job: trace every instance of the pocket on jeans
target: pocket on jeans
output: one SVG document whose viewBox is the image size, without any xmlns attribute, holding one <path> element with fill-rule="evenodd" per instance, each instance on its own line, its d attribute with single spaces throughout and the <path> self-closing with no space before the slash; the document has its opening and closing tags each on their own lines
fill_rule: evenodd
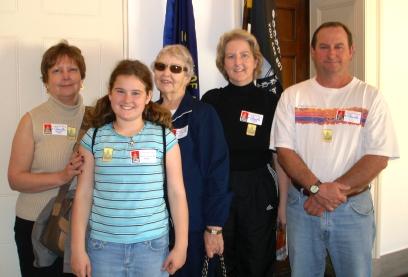
<svg viewBox="0 0 408 277">
<path fill-rule="evenodd" d="M 288 192 L 287 205 L 295 205 L 299 203 L 300 199 L 300 194 L 296 189 L 291 187 L 293 185 L 289 185 Z"/>
<path fill-rule="evenodd" d="M 359 195 L 349 198 L 349 203 L 353 210 L 357 213 L 361 215 L 368 215 L 372 213 L 373 213 L 374 208 L 372 200 L 369 189 L 368 191 L 364 192 Z"/>
<path fill-rule="evenodd" d="M 165 235 L 159 238 L 149 241 L 149 246 L 151 250 L 156 251 L 160 251 L 164 249 L 167 249 L 169 244 L 169 239 L 168 234 Z"/>
<path fill-rule="evenodd" d="M 104 248 L 106 243 L 106 242 L 96 239 L 90 238 L 88 239 L 88 243 L 87 247 L 90 249 L 95 250 L 100 250 Z"/>
</svg>

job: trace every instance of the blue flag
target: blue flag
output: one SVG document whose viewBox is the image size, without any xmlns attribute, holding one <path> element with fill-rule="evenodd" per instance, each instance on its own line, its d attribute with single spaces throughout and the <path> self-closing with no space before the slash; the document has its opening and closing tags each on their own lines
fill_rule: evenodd
<svg viewBox="0 0 408 277">
<path fill-rule="evenodd" d="M 195 67 L 194 68 L 194 74 L 186 90 L 195 98 L 199 99 L 200 94 L 199 89 L 197 49 L 195 26 L 195 22 L 193 10 L 192 0 L 167 0 L 166 13 L 163 38 L 163 46 L 174 44 L 181 44 L 187 47 L 192 55 Z"/>
</svg>

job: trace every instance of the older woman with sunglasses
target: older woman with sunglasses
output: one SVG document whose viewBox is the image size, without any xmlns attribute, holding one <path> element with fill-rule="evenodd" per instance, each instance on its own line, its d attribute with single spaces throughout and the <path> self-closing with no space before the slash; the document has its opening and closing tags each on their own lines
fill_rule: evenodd
<svg viewBox="0 0 408 277">
<path fill-rule="evenodd" d="M 181 150 L 184 182 L 186 189 L 189 211 L 189 240 L 186 264 L 174 275 L 190 277 L 200 276 L 205 254 L 211 257 L 217 254 L 222 254 L 224 249 L 222 229 L 228 215 L 230 196 L 228 190 L 228 179 L 229 165 L 228 150 L 221 123 L 215 111 L 210 105 L 203 103 L 186 93 L 186 89 L 193 75 L 193 61 L 188 49 L 181 45 L 171 45 L 163 48 L 158 54 L 153 64 L 154 78 L 157 87 L 161 94 L 160 104 L 171 111 L 172 115 L 173 132 L 176 134 Z M 210 262 L 210 271 L 213 267 Z"/>
</svg>

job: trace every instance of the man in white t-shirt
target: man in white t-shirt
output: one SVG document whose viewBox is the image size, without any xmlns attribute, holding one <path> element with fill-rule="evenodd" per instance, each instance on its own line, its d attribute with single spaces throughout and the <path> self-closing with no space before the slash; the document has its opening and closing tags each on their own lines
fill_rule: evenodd
<svg viewBox="0 0 408 277">
<path fill-rule="evenodd" d="M 292 185 L 288 189 L 287 222 L 288 245 L 292 276 L 324 276 L 326 252 L 330 254 L 336 276 L 371 276 L 371 254 L 375 233 L 374 213 L 370 191 L 370 183 L 387 165 L 389 159 L 399 158 L 399 152 L 393 125 L 387 105 L 377 89 L 352 76 L 348 70 L 354 51 L 351 32 L 344 24 L 337 22 L 328 22 L 321 25 L 314 33 L 311 44 L 311 54 L 316 70 L 315 77 L 288 88 L 282 95 L 277 107 L 272 127 L 270 148 L 277 150 L 278 160 L 292 180 Z"/>
</svg>

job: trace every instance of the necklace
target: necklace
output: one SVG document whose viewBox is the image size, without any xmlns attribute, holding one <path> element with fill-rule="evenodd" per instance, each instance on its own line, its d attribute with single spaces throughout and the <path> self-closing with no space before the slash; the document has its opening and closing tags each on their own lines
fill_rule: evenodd
<svg viewBox="0 0 408 277">
<path fill-rule="evenodd" d="M 129 146 L 132 147 L 137 143 L 133 140 L 133 137 L 138 135 L 144 128 L 145 126 L 144 121 L 140 129 L 136 131 L 136 133 L 132 135 L 121 134 L 121 132 L 119 132 L 117 127 L 114 125 L 116 125 L 115 121 L 112 125 L 113 129 L 115 129 L 115 130 L 119 135 L 123 136 L 128 137 L 130 141 L 128 143 Z"/>
<path fill-rule="evenodd" d="M 128 143 L 129 146 L 134 146 L 135 142 L 133 139 L 133 136 L 128 137 L 130 138 L 130 141 Z"/>
</svg>

